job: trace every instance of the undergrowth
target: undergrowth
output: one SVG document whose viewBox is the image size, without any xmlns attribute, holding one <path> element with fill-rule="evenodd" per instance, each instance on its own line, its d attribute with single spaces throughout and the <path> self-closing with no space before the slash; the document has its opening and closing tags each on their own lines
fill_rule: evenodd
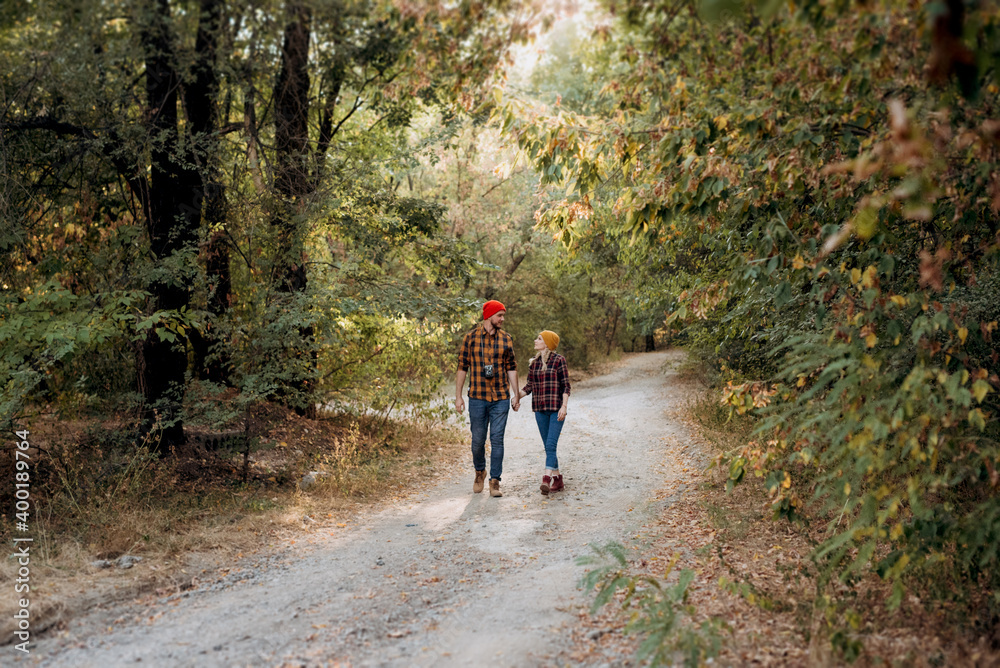
<svg viewBox="0 0 1000 668">
<path fill-rule="evenodd" d="M 268 404 L 255 413 L 254 445 L 248 467 L 241 446 L 206 447 L 193 439 L 161 459 L 130 419 L 58 421 L 30 426 L 32 515 L 30 524 L 38 561 L 68 574 L 79 572 L 93 559 L 112 559 L 128 553 L 172 558 L 193 550 L 249 546 L 284 525 L 300 524 L 304 515 L 337 512 L 351 502 L 386 494 L 404 487 L 409 478 L 423 473 L 443 444 L 457 439 L 439 424 L 393 422 L 377 417 L 324 413 L 310 420 L 283 408 Z M 0 450 L 0 473 L 13 480 L 15 461 L 11 448 Z M 314 472 L 319 482 L 305 491 L 299 487 L 305 473 Z M 3 514 L 0 540 L 10 539 L 12 520 Z M 13 490 L 0 491 L 2 508 L 14 508 Z M 6 566 L 0 566 L 0 581 L 13 575 Z"/>
<path fill-rule="evenodd" d="M 586 591 L 596 593 L 591 612 L 595 612 L 606 605 L 614 603 L 624 611 L 632 611 L 625 629 L 626 633 L 634 633 L 642 637 L 637 654 L 639 661 L 648 661 L 651 666 L 673 665 L 678 655 L 682 657 L 683 665 L 690 668 L 701 666 L 705 659 L 718 656 L 721 645 L 721 632 L 726 626 L 721 619 L 713 618 L 696 625 L 692 620 L 696 609 L 688 603 L 688 588 L 694 578 L 692 569 L 683 569 L 672 578 L 677 558 L 672 559 L 666 569 L 663 580 L 649 575 L 631 573 L 624 546 L 612 541 L 603 546 L 591 545 L 592 554 L 577 559 L 577 565 L 593 567 L 581 579 L 580 584 Z"/>
<path fill-rule="evenodd" d="M 775 510 L 775 497 L 769 490 L 773 483 L 766 468 L 745 465 L 740 472 L 742 484 L 733 485 L 733 473 L 728 466 L 715 466 L 726 459 L 720 456 L 714 461 L 715 476 L 703 506 L 716 531 L 715 555 L 725 574 L 718 581 L 719 589 L 755 608 L 763 620 L 784 615 L 797 630 L 800 646 L 809 646 L 810 660 L 838 664 L 875 664 L 901 662 L 905 665 L 933 665 L 932 655 L 940 665 L 960 659 L 974 665 L 1000 658 L 989 646 L 989 633 L 981 634 L 973 597 L 960 597 L 953 591 L 943 596 L 939 590 L 952 584 L 938 579 L 907 581 L 912 594 L 892 609 L 893 584 L 876 573 L 859 570 L 831 577 L 826 555 L 819 549 L 837 525 L 850 519 L 839 517 L 843 508 L 831 509 L 819 500 L 804 498 L 793 521 Z M 698 393 L 687 409 L 711 455 L 738 452 L 754 439 L 759 419 L 749 413 L 742 414 L 721 403 L 718 387 Z M 784 561 L 763 559 L 777 550 L 784 556 Z M 705 386 L 705 376 L 692 369 L 691 374 Z"/>
</svg>

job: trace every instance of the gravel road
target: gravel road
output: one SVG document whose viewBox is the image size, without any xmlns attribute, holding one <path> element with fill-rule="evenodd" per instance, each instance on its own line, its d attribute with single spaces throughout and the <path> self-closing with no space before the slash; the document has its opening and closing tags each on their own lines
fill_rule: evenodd
<svg viewBox="0 0 1000 668">
<path fill-rule="evenodd" d="M 69 622 L 61 632 L 41 640 L 27 658 L 9 646 L 1 648 L 4 664 L 55 666 L 322 666 L 467 666 L 482 662 L 493 667 L 553 665 L 569 648 L 566 630 L 589 600 L 575 585 L 583 572 L 574 559 L 589 552 L 588 544 L 628 540 L 645 520 L 666 511 L 677 496 L 652 501 L 668 482 L 685 480 L 683 456 L 675 444 L 686 441 L 686 429 L 668 415 L 687 399 L 671 365 L 682 358 L 677 351 L 628 356 L 613 372 L 575 384 L 558 452 L 566 490 L 543 498 L 538 489 L 545 457 L 528 401 L 508 421 L 501 499 L 472 493 L 473 473 L 469 454 L 454 462 L 454 472 L 403 499 L 366 512 L 340 528 L 313 532 L 179 595 L 94 610 Z"/>
</svg>

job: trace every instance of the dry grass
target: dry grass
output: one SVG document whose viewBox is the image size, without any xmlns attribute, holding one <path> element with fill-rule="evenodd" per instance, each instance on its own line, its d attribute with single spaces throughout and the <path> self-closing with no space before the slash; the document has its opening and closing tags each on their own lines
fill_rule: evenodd
<svg viewBox="0 0 1000 668">
<path fill-rule="evenodd" d="M 948 614 L 941 605 L 911 595 L 896 612 L 886 609 L 891 587 L 871 573 L 846 583 L 835 581 L 819 592 L 816 566 L 809 556 L 813 546 L 824 539 L 827 523 L 817 508 L 805 510 L 813 520 L 807 525 L 772 520 L 769 497 L 760 479 L 751 479 L 725 493 L 726 471 L 715 470 L 707 474 L 700 501 L 704 517 L 716 533 L 712 542 L 706 544 L 698 564 L 706 586 L 694 591 L 692 599 L 701 616 L 722 617 L 733 629 L 721 659 L 723 663 L 793 666 L 857 665 L 944 666 L 977 666 L 1000 665 L 1000 654 L 989 650 L 986 641 L 969 635 L 968 626 Z M 753 424 L 748 418 L 730 417 L 710 393 L 704 393 L 689 406 L 692 426 L 711 452 L 722 452 L 740 446 L 749 439 Z"/>
<path fill-rule="evenodd" d="M 33 536 L 31 569 L 33 617 L 52 624 L 93 602 L 189 588 L 211 564 L 230 561 L 275 545 L 284 534 L 299 531 L 316 517 L 345 519 L 364 506 L 400 495 L 416 481 L 433 476 L 464 442 L 456 431 L 437 425 L 384 423 L 371 419 L 331 414 L 308 420 L 280 407 L 267 406 L 253 416 L 260 441 L 245 467 L 242 452 L 208 451 L 193 441 L 161 460 L 131 443 L 127 427 L 114 423 L 38 421 L 29 427 L 32 446 L 32 498 L 35 502 L 29 535 Z M 144 561 L 130 570 L 97 569 L 90 564 L 97 559 L 113 560 L 122 555 L 139 555 Z M 0 587 L 13 587 L 17 564 L 11 559 L 0 561 Z M 0 474 L 12 481 L 14 464 L 9 449 L 0 454 Z M 323 472 L 318 484 L 303 492 L 298 483 L 309 470 Z M 10 619 L 16 602 L 10 597 L 0 599 L 0 619 Z M 13 517 L 3 515 L 0 539 L 10 544 Z M 13 507 L 13 499 L 2 499 L 5 508 Z M 5 640 L 12 637 L 1 628 Z"/>
<path fill-rule="evenodd" d="M 681 568 L 695 571 L 688 601 L 693 607 L 695 624 L 714 617 L 724 621 L 723 649 L 715 664 L 730 666 L 1000 666 L 1000 654 L 989 649 L 987 640 L 970 635 L 964 619 L 938 604 L 911 595 L 895 613 L 886 609 L 889 587 L 873 574 L 846 584 L 836 582 L 823 591 L 817 591 L 816 567 L 809 557 L 811 546 L 821 539 L 825 523 L 815 520 L 809 528 L 771 519 L 769 497 L 760 480 L 751 479 L 725 493 L 726 472 L 713 469 L 695 475 L 696 486 L 667 484 L 661 494 L 672 502 L 662 516 L 642 527 L 634 537 L 631 574 L 663 578 L 665 564 L 678 559 L 671 581 Z M 692 441 L 667 442 L 671 457 L 684 466 L 694 466 L 693 451 L 711 455 L 743 445 L 754 427 L 748 418 L 730 418 L 706 385 L 704 376 L 695 366 L 683 367 L 680 380 L 694 399 L 673 417 L 687 426 Z M 581 613 L 579 621 L 568 630 L 574 638 L 574 650 L 564 657 L 573 662 L 614 663 L 634 654 L 641 639 L 624 633 L 629 618 L 612 604 L 594 614 Z"/>
</svg>

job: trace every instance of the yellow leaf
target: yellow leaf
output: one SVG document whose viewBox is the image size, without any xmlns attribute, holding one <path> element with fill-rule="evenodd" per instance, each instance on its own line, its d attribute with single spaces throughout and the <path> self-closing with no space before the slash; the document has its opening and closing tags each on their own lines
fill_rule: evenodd
<svg viewBox="0 0 1000 668">
<path fill-rule="evenodd" d="M 852 268 L 850 273 L 851 279 L 852 284 L 856 285 L 860 282 L 862 277 L 862 273 L 860 269 L 856 268 Z"/>
<path fill-rule="evenodd" d="M 865 269 L 861 284 L 866 288 L 870 288 L 874 287 L 877 277 L 877 271 L 873 264 Z"/>
<path fill-rule="evenodd" d="M 871 348 L 875 346 L 877 342 L 877 336 L 873 333 L 871 333 L 866 336 L 865 340 L 867 348 Z"/>
<path fill-rule="evenodd" d="M 878 226 L 878 210 L 874 207 L 869 205 L 860 210 L 853 219 L 852 224 L 859 237 L 866 240 L 871 238 L 877 230 Z"/>
<path fill-rule="evenodd" d="M 965 344 L 968 334 L 968 329 L 965 327 L 960 327 L 958 330 L 958 335 L 960 340 L 962 344 Z"/>
<path fill-rule="evenodd" d="M 906 297 L 899 295 L 894 295 L 890 297 L 890 301 L 894 304 L 901 308 L 905 307 L 909 303 Z"/>
<path fill-rule="evenodd" d="M 980 432 L 984 431 L 986 426 L 985 417 L 981 409 L 977 408 L 976 409 L 970 410 L 968 414 L 968 421 L 974 426 L 978 428 Z"/>
<path fill-rule="evenodd" d="M 896 523 L 892 528 L 890 532 L 890 539 L 895 540 L 899 538 L 903 533 L 903 527 L 901 523 Z"/>
<path fill-rule="evenodd" d="M 844 492 L 845 496 L 849 496 L 851 492 L 851 487 L 850 483 L 845 483 L 844 488 Z"/>
<path fill-rule="evenodd" d="M 784 480 L 782 481 L 781 486 L 786 489 L 790 488 L 791 484 L 791 479 L 789 473 L 786 471 L 784 475 Z"/>
<path fill-rule="evenodd" d="M 985 397 L 992 389 L 986 381 L 981 379 L 974 382 L 972 386 L 972 394 L 977 399 L 977 403 L 981 403 Z"/>
<path fill-rule="evenodd" d="M 805 262 L 800 252 L 795 257 L 792 262 L 793 269 L 803 269 L 805 266 Z"/>
</svg>

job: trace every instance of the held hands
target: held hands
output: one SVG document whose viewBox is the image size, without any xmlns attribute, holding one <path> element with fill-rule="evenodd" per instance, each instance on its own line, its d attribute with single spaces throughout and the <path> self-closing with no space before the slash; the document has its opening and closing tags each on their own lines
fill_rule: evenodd
<svg viewBox="0 0 1000 668">
<path fill-rule="evenodd" d="M 456 412 L 461 413 L 465 411 L 465 403 L 462 397 L 457 397 L 455 401 L 455 408 Z M 520 396 L 516 396 L 511 399 L 511 406 L 514 411 L 518 411 L 520 404 L 520 397 L 526 396 L 523 392 L 518 395 Z"/>
</svg>

